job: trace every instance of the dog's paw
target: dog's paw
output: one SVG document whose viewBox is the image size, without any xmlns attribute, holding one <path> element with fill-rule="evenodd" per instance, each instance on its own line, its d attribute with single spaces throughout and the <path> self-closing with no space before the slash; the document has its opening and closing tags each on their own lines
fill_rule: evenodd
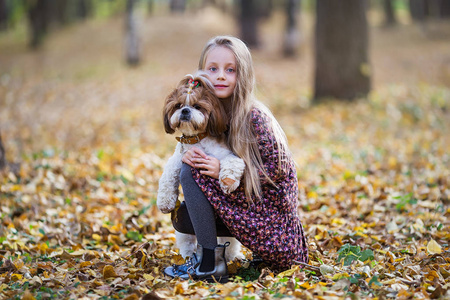
<svg viewBox="0 0 450 300">
<path fill-rule="evenodd" d="M 225 177 L 227 178 L 221 178 L 220 181 L 220 186 L 224 193 L 228 194 L 236 190 L 238 187 L 240 183 L 240 181 L 235 178 Z"/>
<path fill-rule="evenodd" d="M 157 206 L 159 210 L 163 213 L 169 213 L 175 209 L 177 205 L 178 197 L 175 195 L 165 196 L 161 195 L 161 197 L 158 193 L 157 202 Z"/>
</svg>

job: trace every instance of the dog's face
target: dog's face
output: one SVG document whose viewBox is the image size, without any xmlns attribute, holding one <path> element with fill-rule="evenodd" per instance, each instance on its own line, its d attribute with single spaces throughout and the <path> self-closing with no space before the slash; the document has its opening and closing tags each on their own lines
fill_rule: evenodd
<svg viewBox="0 0 450 300">
<path fill-rule="evenodd" d="M 220 101 L 215 95 L 211 87 L 205 78 L 198 76 L 194 78 L 187 77 L 182 80 L 177 87 L 166 99 L 164 109 L 164 123 L 166 132 L 171 134 L 178 130 L 186 136 L 192 136 L 206 131 L 209 135 L 218 137 L 226 131 L 226 113 Z"/>
</svg>

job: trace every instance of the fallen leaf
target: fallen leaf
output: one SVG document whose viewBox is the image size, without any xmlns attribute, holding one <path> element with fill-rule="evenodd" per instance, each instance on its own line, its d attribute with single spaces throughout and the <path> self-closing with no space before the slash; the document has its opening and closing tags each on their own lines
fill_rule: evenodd
<svg viewBox="0 0 450 300">
<path fill-rule="evenodd" d="M 103 277 L 106 279 L 116 277 L 118 276 L 115 271 L 113 266 L 109 265 L 106 265 L 103 269 Z"/>
<path fill-rule="evenodd" d="M 432 239 L 428 242 L 427 246 L 427 250 L 429 254 L 440 254 L 442 253 L 441 246 L 433 239 Z"/>
</svg>

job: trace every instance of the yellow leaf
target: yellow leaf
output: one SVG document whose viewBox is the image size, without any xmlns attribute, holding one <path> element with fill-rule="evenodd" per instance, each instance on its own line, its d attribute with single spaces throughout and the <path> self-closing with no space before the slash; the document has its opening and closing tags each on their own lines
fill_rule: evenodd
<svg viewBox="0 0 450 300">
<path fill-rule="evenodd" d="M 185 263 L 186 262 L 184 258 L 180 255 L 174 255 L 173 257 L 172 255 L 171 262 L 173 264 L 180 265 Z"/>
<path fill-rule="evenodd" d="M 346 224 L 346 220 L 342 218 L 333 218 L 331 222 L 331 224 L 340 226 Z"/>
<path fill-rule="evenodd" d="M 153 276 L 150 274 L 143 274 L 143 278 L 146 280 L 154 281 L 153 280 L 155 279 L 154 276 Z"/>
<path fill-rule="evenodd" d="M 14 265 L 16 268 L 17 269 L 19 270 L 20 269 L 24 266 L 24 262 L 20 259 L 16 261 L 15 260 Z"/>
<path fill-rule="evenodd" d="M 106 265 L 103 270 L 103 277 L 106 279 L 113 277 L 117 277 L 118 276 L 115 271 L 113 266 L 109 265 Z"/>
<path fill-rule="evenodd" d="M 82 268 L 90 266 L 92 263 L 90 261 L 86 261 L 81 263 L 80 264 L 80 268 Z"/>
<path fill-rule="evenodd" d="M 299 285 L 301 288 L 308 289 L 312 288 L 316 285 L 312 286 L 307 282 L 305 282 Z"/>
<path fill-rule="evenodd" d="M 36 298 L 31 294 L 29 290 L 26 290 L 22 297 L 22 300 L 35 300 Z"/>
<path fill-rule="evenodd" d="M 144 268 L 145 267 L 146 259 L 147 261 L 147 257 L 144 253 L 143 256 L 142 256 L 140 264 L 141 268 Z"/>
<path fill-rule="evenodd" d="M 41 253 L 42 254 L 46 254 L 47 249 L 49 248 L 47 244 L 46 243 L 42 243 L 39 245 L 39 249 Z"/>
<path fill-rule="evenodd" d="M 139 298 L 136 294 L 132 294 L 130 295 L 123 299 L 126 300 L 139 300 Z"/>
<path fill-rule="evenodd" d="M 11 281 L 15 282 L 21 280 L 23 276 L 20 274 L 12 274 L 11 277 Z"/>
<path fill-rule="evenodd" d="M 307 197 L 310 198 L 314 198 L 315 200 L 318 196 L 316 192 L 315 191 L 311 191 L 307 193 Z"/>
<path fill-rule="evenodd" d="M 174 290 L 174 294 L 176 295 L 180 295 L 184 293 L 183 283 L 182 285 L 182 283 L 178 283 L 175 287 Z"/>
<path fill-rule="evenodd" d="M 429 243 L 427 245 L 427 249 L 430 254 L 440 254 L 442 252 L 441 247 L 434 239 L 431 239 Z"/>
<path fill-rule="evenodd" d="M 351 276 L 347 273 L 338 273 L 336 274 L 332 277 L 333 282 L 334 281 L 336 281 L 342 279 L 348 278 Z"/>
<path fill-rule="evenodd" d="M 121 175 L 126 179 L 129 181 L 133 181 L 134 180 L 134 176 L 130 171 L 126 169 L 122 169 L 122 173 Z"/>
<path fill-rule="evenodd" d="M 396 168 L 398 163 L 396 158 L 392 156 L 391 155 L 388 159 L 388 164 L 390 168 L 390 169 L 394 169 Z"/>
<path fill-rule="evenodd" d="M 291 276 L 297 271 L 298 267 L 299 266 L 296 266 L 290 269 L 285 271 L 278 274 L 278 277 L 289 277 Z"/>
</svg>

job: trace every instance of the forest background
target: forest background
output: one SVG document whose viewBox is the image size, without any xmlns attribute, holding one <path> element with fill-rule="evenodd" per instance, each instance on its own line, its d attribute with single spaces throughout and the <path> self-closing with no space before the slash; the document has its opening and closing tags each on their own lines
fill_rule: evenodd
<svg viewBox="0 0 450 300">
<path fill-rule="evenodd" d="M 363 95 L 349 99 L 330 96 L 317 98 L 317 67 L 316 28 L 317 5 L 328 1 L 257 1 L 250 11 L 243 7 L 253 1 L 147 1 L 103 0 L 57 1 L 68 5 L 40 17 L 39 5 L 50 0 L 1 1 L 0 6 L 0 223 L 0 299 L 105 299 L 212 298 L 267 299 L 293 296 L 304 298 L 449 298 L 450 279 L 449 164 L 450 136 L 450 24 L 445 1 L 366 1 L 363 13 L 367 18 L 367 61 L 360 65 L 360 73 L 371 81 Z M 243 260 L 229 263 L 233 279 L 225 285 L 167 279 L 161 273 L 165 266 L 183 261 L 174 248 L 174 235 L 169 216 L 161 214 L 155 206 L 157 186 L 165 161 L 172 153 L 176 142 L 173 136 L 165 134 L 162 125 L 162 104 L 167 94 L 185 74 L 195 71 L 201 50 L 208 39 L 219 34 L 239 35 L 251 45 L 257 80 L 257 97 L 270 107 L 286 132 L 297 167 L 300 191 L 299 208 L 310 248 L 310 265 L 297 264 L 279 275 L 266 268 L 255 268 Z M 248 36 L 242 24 L 252 18 L 254 27 Z M 392 16 L 385 7 L 386 2 L 391 4 Z"/>
</svg>

